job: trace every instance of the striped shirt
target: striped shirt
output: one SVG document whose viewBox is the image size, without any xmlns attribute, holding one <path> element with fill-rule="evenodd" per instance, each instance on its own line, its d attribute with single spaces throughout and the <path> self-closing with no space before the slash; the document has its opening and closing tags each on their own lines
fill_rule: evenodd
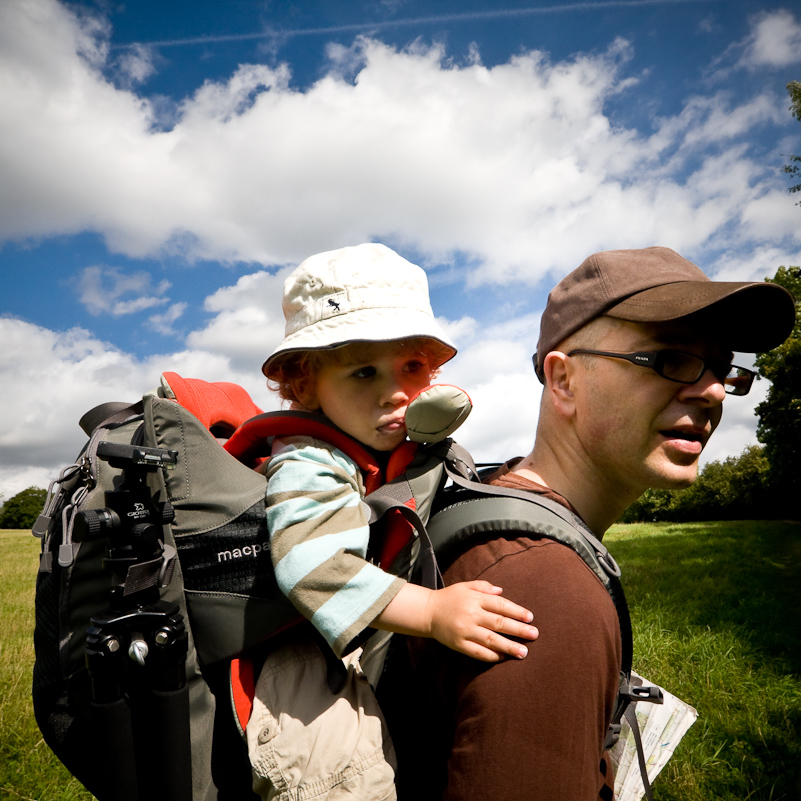
<svg viewBox="0 0 801 801">
<path fill-rule="evenodd" d="M 341 451 L 319 440 L 304 436 L 275 439 L 267 471 L 267 517 L 275 575 L 280 589 L 325 638 L 337 656 L 342 656 L 350 650 L 349 646 L 385 608 L 405 582 L 365 560 L 370 536 L 368 516 L 361 501 L 364 495 L 363 479 L 357 465 Z"/>
</svg>

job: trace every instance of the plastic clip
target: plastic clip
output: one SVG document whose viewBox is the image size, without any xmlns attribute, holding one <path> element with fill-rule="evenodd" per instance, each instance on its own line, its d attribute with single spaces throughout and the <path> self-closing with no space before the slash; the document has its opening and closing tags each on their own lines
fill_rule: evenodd
<svg viewBox="0 0 801 801">
<path fill-rule="evenodd" d="M 654 686 L 645 685 L 639 686 L 628 685 L 620 688 L 620 695 L 634 702 L 641 702 L 659 704 L 664 703 L 664 697 L 661 688 Z"/>
</svg>

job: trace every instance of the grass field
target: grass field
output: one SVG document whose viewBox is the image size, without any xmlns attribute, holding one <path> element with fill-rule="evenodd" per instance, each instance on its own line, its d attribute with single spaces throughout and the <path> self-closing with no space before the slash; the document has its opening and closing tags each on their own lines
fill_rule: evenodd
<svg viewBox="0 0 801 801">
<path fill-rule="evenodd" d="M 660 524 L 615 526 L 605 538 L 622 568 L 635 631 L 635 669 L 694 706 L 700 715 L 654 786 L 657 801 L 745 801 L 796 801 L 801 798 L 801 540 L 800 524 L 775 522 L 720 522 L 697 524 Z M 0 798 L 57 801 L 92 798 L 66 771 L 43 743 L 35 723 L 30 698 L 34 588 L 38 543 L 28 532 L 0 530 Z"/>
<path fill-rule="evenodd" d="M 707 801 L 711 799 L 789 801 L 801 799 L 801 579 L 801 524 L 745 521 L 684 524 L 616 525 L 604 539 L 622 567 L 635 635 L 635 669 L 697 708 L 700 716 L 655 784 L 658 801 Z"/>
<path fill-rule="evenodd" d="M 45 801 L 89 801 L 93 798 L 63 767 L 43 741 L 34 719 L 30 688 L 34 654 L 32 636 L 34 621 L 33 602 L 39 543 L 28 531 L 0 530 L 0 798 Z"/>
</svg>

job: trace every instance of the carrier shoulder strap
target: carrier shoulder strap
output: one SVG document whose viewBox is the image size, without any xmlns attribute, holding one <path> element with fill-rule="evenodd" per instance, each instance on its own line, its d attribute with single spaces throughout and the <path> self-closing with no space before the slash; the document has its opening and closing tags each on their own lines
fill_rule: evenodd
<svg viewBox="0 0 801 801">
<path fill-rule="evenodd" d="M 620 579 L 620 569 L 606 548 L 579 519 L 566 508 L 555 502 L 533 493 L 489 485 L 478 485 L 474 482 L 464 482 L 464 488 L 449 491 L 453 501 L 435 514 L 429 522 L 428 529 L 438 559 L 442 561 L 461 551 L 482 535 L 514 531 L 525 532 L 555 540 L 576 552 L 604 585 L 614 602 L 620 622 L 623 649 L 622 670 L 630 673 L 632 656 L 632 640 L 630 616 Z"/>
<path fill-rule="evenodd" d="M 223 446 L 225 450 L 246 465 L 255 466 L 269 456 L 273 439 L 282 436 L 307 436 L 319 439 L 337 448 L 353 459 L 365 476 L 365 491 L 369 493 L 383 483 L 382 472 L 374 456 L 358 442 L 332 424 L 326 417 L 315 413 L 295 411 L 279 411 L 259 414 L 242 423 Z"/>
<path fill-rule="evenodd" d="M 382 566 L 389 567 L 402 546 L 409 541 L 412 532 L 416 532 L 421 541 L 419 562 L 423 567 L 423 581 L 425 585 L 434 588 L 441 586 L 433 551 L 429 542 L 425 526 L 418 513 L 413 493 L 404 474 L 415 458 L 418 448 L 415 443 L 404 442 L 391 454 L 386 470 L 386 476 L 393 479 L 391 485 L 385 483 L 385 474 L 372 453 L 358 442 L 335 426 L 324 416 L 308 412 L 292 411 L 262 413 L 243 423 L 224 445 L 226 451 L 247 465 L 254 466 L 269 456 L 273 439 L 282 436 L 311 436 L 339 449 L 354 461 L 363 473 L 366 497 L 365 502 L 370 508 L 369 523 L 375 525 L 387 512 L 394 511 L 386 537 L 392 548 L 383 548 L 379 558 Z"/>
</svg>

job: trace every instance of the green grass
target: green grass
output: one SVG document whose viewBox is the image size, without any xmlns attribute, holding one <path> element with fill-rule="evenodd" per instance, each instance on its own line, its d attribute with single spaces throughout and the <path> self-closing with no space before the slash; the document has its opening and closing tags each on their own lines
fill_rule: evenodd
<svg viewBox="0 0 801 801">
<path fill-rule="evenodd" d="M 622 568 L 635 634 L 635 669 L 695 707 L 700 716 L 655 784 L 655 798 L 661 801 L 706 801 L 710 799 L 795 801 L 801 797 L 801 565 L 801 525 L 792 523 L 743 521 L 684 524 L 615 525 L 605 539 Z"/>
<path fill-rule="evenodd" d="M 34 718 L 31 696 L 31 676 L 34 657 L 32 634 L 34 625 L 34 590 L 38 558 L 39 542 L 28 531 L 0 530 L 0 798 L 45 801 L 90 801 L 93 797 L 67 771 L 44 743 Z"/>
<path fill-rule="evenodd" d="M 605 539 L 622 568 L 635 631 L 635 669 L 695 707 L 700 715 L 655 783 L 656 801 L 745 801 L 795 801 L 801 798 L 801 556 L 801 524 L 751 521 L 692 524 L 615 525 Z M 28 532 L 0 530 L 0 798 L 45 801 L 89 801 L 92 797 L 66 772 L 44 743 L 33 718 L 30 690 L 32 661 L 33 601 L 38 544 Z"/>
</svg>

